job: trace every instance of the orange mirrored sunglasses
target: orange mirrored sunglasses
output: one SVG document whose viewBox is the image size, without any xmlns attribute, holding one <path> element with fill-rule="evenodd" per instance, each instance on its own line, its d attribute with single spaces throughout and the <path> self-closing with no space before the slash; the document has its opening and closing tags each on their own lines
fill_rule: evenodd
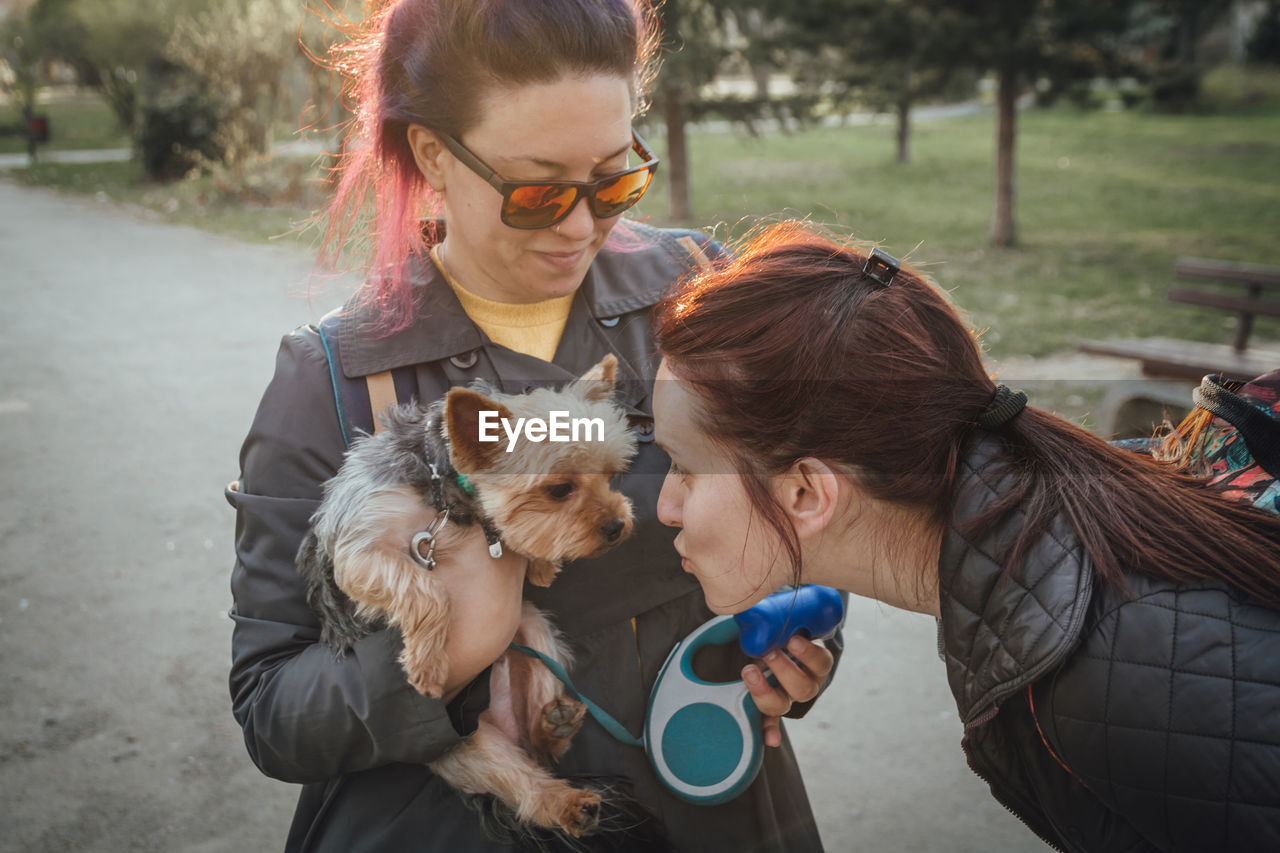
<svg viewBox="0 0 1280 853">
<path fill-rule="evenodd" d="M 660 161 L 649 150 L 638 134 L 632 130 L 632 149 L 642 160 L 640 165 L 588 182 L 562 181 L 507 181 L 459 141 L 445 133 L 437 132 L 436 136 L 457 159 L 502 194 L 501 221 L 510 227 L 529 230 L 550 227 L 564 220 L 580 199 L 586 199 L 593 216 L 602 219 L 617 216 L 638 202 L 645 193 Z"/>
</svg>

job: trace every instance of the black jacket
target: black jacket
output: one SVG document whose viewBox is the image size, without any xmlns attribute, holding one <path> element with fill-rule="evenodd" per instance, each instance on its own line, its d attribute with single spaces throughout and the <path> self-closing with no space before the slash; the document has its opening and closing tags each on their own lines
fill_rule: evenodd
<svg viewBox="0 0 1280 853">
<path fill-rule="evenodd" d="M 945 537 L 940 560 L 940 646 L 965 732 L 963 743 L 971 768 L 989 783 L 993 794 L 1045 840 L 1060 849 L 1088 853 L 1116 851 L 1280 851 L 1280 612 L 1254 603 L 1223 584 L 1204 582 L 1184 586 L 1131 573 L 1129 596 L 1093 580 L 1093 566 L 1064 520 L 1058 519 L 1028 557 L 1025 569 L 1003 580 L 999 556 L 1022 524 L 1016 514 L 972 542 L 956 530 L 1003 492 L 999 440 L 989 436 L 978 441 L 963 464 L 956 495 L 953 524 Z"/>
<path fill-rule="evenodd" d="M 674 532 L 656 521 L 656 500 L 669 460 L 654 444 L 649 396 L 657 362 L 649 329 L 650 307 L 693 262 L 673 233 L 636 226 L 644 245 L 600 252 L 576 297 L 552 364 L 490 343 L 428 262 L 415 291 L 415 318 L 408 328 L 387 338 L 368 333 L 366 315 L 348 311 L 336 325 L 336 336 L 322 340 L 315 327 L 301 327 L 283 339 L 275 372 L 241 452 L 241 489 L 227 493 L 237 511 L 231 693 L 251 757 L 266 775 L 304 785 L 287 848 L 312 851 L 417 850 L 463 851 L 508 849 L 483 837 L 476 816 L 423 765 L 457 744 L 487 700 L 485 678 L 450 709 L 410 689 L 398 664 L 399 635 L 391 629 L 368 636 L 340 660 L 319 644 L 317 621 L 308 608 L 293 557 L 322 490 L 342 461 L 344 446 L 333 389 L 356 377 L 399 368 L 424 404 L 436 400 L 452 386 L 482 377 L 508 393 L 521 393 L 530 383 L 569 381 L 611 352 L 619 357 L 617 397 L 629 412 L 641 448 L 622 486 L 637 508 L 636 532 L 626 543 L 598 560 L 569 564 L 549 589 L 526 588 L 526 597 L 550 613 L 574 649 L 574 683 L 634 732 L 640 732 L 649 692 L 671 646 L 711 616 L 696 581 L 681 571 L 672 543 Z M 821 846 L 791 748 L 768 749 L 763 771 L 749 792 L 718 808 L 688 805 L 667 794 L 652 774 L 642 750 L 617 743 L 589 719 L 558 767 L 558 773 L 619 777 L 639 801 L 659 816 L 676 845 L 686 851 L 811 851 Z M 325 344 L 340 363 L 343 375 L 330 376 Z"/>
</svg>

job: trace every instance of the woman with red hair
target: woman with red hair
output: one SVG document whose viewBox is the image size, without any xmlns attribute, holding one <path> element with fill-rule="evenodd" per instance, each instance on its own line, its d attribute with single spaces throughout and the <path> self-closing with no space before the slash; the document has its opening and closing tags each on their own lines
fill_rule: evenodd
<svg viewBox="0 0 1280 853">
<path fill-rule="evenodd" d="M 372 428 L 370 389 L 393 389 L 392 397 L 431 405 L 453 387 L 481 379 L 508 393 L 573 379 L 610 353 L 617 357 L 618 402 L 625 407 L 641 447 L 621 485 L 637 509 L 633 537 L 598 560 L 568 565 L 550 588 L 524 591 L 561 629 L 577 660 L 572 677 L 580 690 L 639 732 L 650 690 L 671 647 L 710 617 L 696 584 L 681 572 L 653 510 L 667 459 L 652 443 L 650 391 L 656 365 L 650 330 L 651 307 L 675 280 L 719 250 L 704 235 L 651 228 L 620 218 L 646 191 L 657 162 L 631 124 L 643 106 L 656 42 L 652 8 L 643 0 L 399 0 L 378 3 L 365 25 L 337 54 L 356 114 L 330 208 L 329 248 L 369 245 L 368 282 L 344 310 L 285 336 L 270 384 L 242 449 L 240 481 L 228 496 L 237 509 L 231 684 L 233 708 L 253 760 L 269 776 L 304 785 L 286 848 L 307 851 L 510 850 L 532 842 L 524 835 L 499 832 L 425 767 L 469 736 L 489 700 L 483 672 L 506 648 L 519 621 L 525 565 L 509 556 L 492 560 L 478 526 L 452 553 L 437 552 L 437 571 L 451 598 L 446 703 L 415 692 L 397 662 L 402 643 L 395 629 L 377 631 L 337 658 L 324 646 L 293 559 L 328 479 L 333 476 L 357 427 Z M 756 784 L 729 804 L 701 807 L 676 799 L 659 783 L 641 749 L 619 743 L 589 719 L 555 769 L 564 776 L 604 779 L 606 804 L 628 795 L 659 821 L 670 844 L 685 850 L 810 851 L 821 847 L 790 746 L 770 750 Z M 786 672 L 792 691 L 783 702 L 771 695 L 768 713 L 800 715 L 832 663 L 832 653 L 814 644 L 815 670 Z M 574 849 L 625 849 L 631 825 L 604 812 L 597 834 L 576 840 Z M 553 835 L 533 840 L 554 848 L 563 840 Z"/>
<path fill-rule="evenodd" d="M 969 764 L 1001 801 L 1052 847 L 1082 852 L 1150 850 L 1275 851 L 1280 838 L 1280 518 L 1230 500 L 1164 463 L 1110 445 L 1079 427 L 1027 405 L 1027 398 L 989 379 L 976 341 L 942 293 L 889 255 L 842 245 L 801 224 L 782 224 L 749 239 L 731 259 L 684 282 L 657 307 L 655 323 L 662 357 L 654 404 L 657 440 L 673 458 L 658 504 L 659 519 L 679 530 L 674 546 L 716 613 L 739 613 L 785 582 L 824 584 L 938 618 L 940 651 L 964 727 L 962 744 Z"/>
</svg>

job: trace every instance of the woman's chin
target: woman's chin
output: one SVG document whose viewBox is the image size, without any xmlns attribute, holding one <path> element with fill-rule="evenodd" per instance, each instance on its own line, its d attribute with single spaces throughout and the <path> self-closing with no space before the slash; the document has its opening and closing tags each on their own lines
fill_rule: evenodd
<svg viewBox="0 0 1280 853">
<path fill-rule="evenodd" d="M 740 611 L 733 608 L 715 604 L 710 601 L 707 601 L 707 608 L 717 615 L 732 615 Z"/>
</svg>

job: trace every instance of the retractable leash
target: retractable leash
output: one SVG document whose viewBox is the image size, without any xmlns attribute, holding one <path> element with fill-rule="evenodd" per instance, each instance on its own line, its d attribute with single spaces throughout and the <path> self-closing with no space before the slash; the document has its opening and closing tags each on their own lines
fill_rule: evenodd
<svg viewBox="0 0 1280 853">
<path fill-rule="evenodd" d="M 712 618 L 673 648 L 658 676 L 650 697 L 643 736 L 635 737 L 613 717 L 578 691 L 561 665 L 535 650 L 513 643 L 510 648 L 540 659 L 588 709 L 589 713 L 619 742 L 644 748 L 659 779 L 675 795 L 694 804 L 714 805 L 734 799 L 754 781 L 763 759 L 762 717 L 743 681 L 708 682 L 696 675 L 691 664 L 697 651 L 707 645 L 721 645 L 737 641 L 745 654 L 758 658 L 799 633 L 816 639 L 832 636 L 844 617 L 843 602 L 838 590 L 814 585 L 773 594 L 741 614 Z"/>
</svg>

